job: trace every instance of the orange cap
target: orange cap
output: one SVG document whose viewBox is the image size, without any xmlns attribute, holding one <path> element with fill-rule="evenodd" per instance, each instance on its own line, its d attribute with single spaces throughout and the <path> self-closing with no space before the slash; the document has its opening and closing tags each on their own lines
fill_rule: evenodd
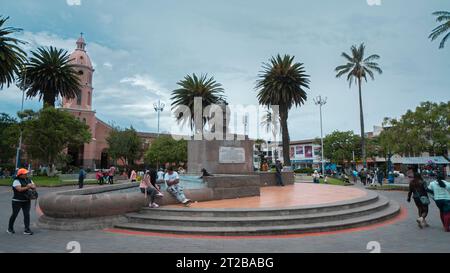
<svg viewBox="0 0 450 273">
<path fill-rule="evenodd" d="M 28 170 L 23 168 L 22 168 L 18 170 L 17 175 L 18 176 L 28 174 Z"/>
</svg>

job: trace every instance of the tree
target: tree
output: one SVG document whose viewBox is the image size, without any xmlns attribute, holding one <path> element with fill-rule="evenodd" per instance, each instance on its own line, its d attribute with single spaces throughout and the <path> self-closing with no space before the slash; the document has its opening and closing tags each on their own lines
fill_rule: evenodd
<svg viewBox="0 0 450 273">
<path fill-rule="evenodd" d="M 175 140 L 169 136 L 160 136 L 152 143 L 150 147 L 146 152 L 144 158 L 145 162 L 149 164 L 167 163 L 168 162 L 172 163 L 175 162 L 187 162 L 187 140 Z"/>
<path fill-rule="evenodd" d="M 135 129 L 132 126 L 128 129 L 122 129 L 115 126 L 107 138 L 107 142 L 109 146 L 108 151 L 109 156 L 115 161 L 119 159 L 127 165 L 133 165 L 135 160 L 141 158 L 142 154 L 142 139 L 138 135 Z"/>
<path fill-rule="evenodd" d="M 427 152 L 432 155 L 446 155 L 450 146 L 450 101 L 446 103 L 440 103 L 422 102 L 414 111 L 409 110 L 399 119 L 395 119 L 385 118 L 383 125 L 387 128 L 380 134 L 380 143 L 383 149 L 391 153 L 396 153 L 405 156 L 419 156 L 422 152 Z"/>
<path fill-rule="evenodd" d="M 48 107 L 42 109 L 38 112 L 28 111 L 21 113 L 24 142 L 27 154 L 33 159 L 37 159 L 48 165 L 51 169 L 50 173 L 53 173 L 53 166 L 61 153 L 67 148 L 72 145 L 77 146 L 90 142 L 91 138 L 91 134 L 88 125 L 80 121 L 64 110 Z"/>
<path fill-rule="evenodd" d="M 11 27 L 5 27 L 4 25 L 9 18 L 0 16 L 0 89 L 3 89 L 4 84 L 8 87 L 14 82 L 17 75 L 19 75 L 24 62 L 26 61 L 26 54 L 20 46 L 25 44 L 25 42 L 15 38 L 8 36 L 22 31 L 22 29 Z"/>
<path fill-rule="evenodd" d="M 335 131 L 326 136 L 323 140 L 324 146 L 324 157 L 335 163 L 344 164 L 351 162 L 353 159 L 353 154 L 355 151 L 355 159 L 361 158 L 358 152 L 358 147 L 360 143 L 360 138 L 351 131 L 347 131 L 343 132 L 339 131 Z M 320 139 L 316 139 L 315 143 L 320 144 Z"/>
<path fill-rule="evenodd" d="M 213 77 L 208 78 L 207 74 L 197 77 L 196 74 L 184 76 L 186 77 L 177 83 L 180 87 L 172 92 L 172 109 L 177 113 L 176 118 L 178 122 L 184 124 L 189 123 L 191 130 L 202 131 L 209 117 L 203 117 L 202 126 L 201 128 L 195 128 L 194 111 L 194 101 L 196 97 L 200 97 L 202 101 L 202 115 L 204 109 L 208 106 L 214 104 L 226 103 L 225 98 L 223 95 L 224 91 L 221 84 L 215 81 Z M 190 116 L 184 116 L 180 108 L 184 106 L 187 106 L 190 110 Z"/>
<path fill-rule="evenodd" d="M 32 56 L 26 65 L 24 71 L 21 75 L 20 84 L 26 91 L 27 97 L 30 98 L 38 96 L 39 100 L 43 100 L 44 107 L 50 106 L 55 108 L 55 101 L 60 96 L 69 99 L 74 99 L 81 88 L 82 87 L 74 65 L 70 63 L 69 55 L 67 51 L 61 49 L 57 49 L 53 47 L 41 47 L 36 50 L 31 52 Z"/>
<path fill-rule="evenodd" d="M 289 146 L 290 142 L 289 132 L 287 123 L 289 110 L 294 106 L 298 107 L 305 103 L 307 99 L 307 94 L 305 90 L 309 88 L 309 75 L 305 74 L 305 69 L 303 63 L 294 63 L 294 56 L 286 55 L 282 56 L 278 55 L 269 59 L 269 63 L 263 63 L 263 70 L 259 76 L 256 86 L 258 93 L 257 97 L 260 104 L 270 107 L 275 105 L 279 106 L 280 123 L 282 134 L 283 157 L 285 166 L 290 166 Z"/>
<path fill-rule="evenodd" d="M 0 113 L 0 163 L 6 163 L 11 161 L 15 154 L 16 150 L 15 150 L 17 143 L 19 131 L 17 120 L 5 113 Z"/>
<path fill-rule="evenodd" d="M 367 82 L 367 75 L 374 81 L 374 71 L 382 75 L 382 71 L 378 64 L 373 61 L 380 59 L 380 56 L 375 54 L 368 56 L 370 57 L 365 58 L 365 46 L 362 42 L 359 47 L 355 46 L 355 45 L 351 47 L 351 53 L 350 55 L 344 52 L 342 53 L 342 57 L 346 58 L 347 63 L 343 65 L 336 67 L 335 70 L 337 73 L 336 77 L 339 78 L 346 74 L 350 89 L 353 82 L 354 82 L 358 85 L 359 91 L 359 101 L 361 136 L 361 148 L 362 158 L 364 166 L 366 166 L 366 152 L 365 141 L 364 118 L 363 111 L 362 92 L 362 78 Z"/>
<path fill-rule="evenodd" d="M 444 48 L 446 42 L 450 36 L 450 12 L 446 11 L 438 11 L 433 13 L 433 15 L 437 17 L 436 21 L 441 24 L 432 30 L 431 35 L 430 33 L 429 38 L 432 42 L 438 38 L 442 35 L 444 35 L 440 43 L 439 48 L 442 49 Z"/>
</svg>

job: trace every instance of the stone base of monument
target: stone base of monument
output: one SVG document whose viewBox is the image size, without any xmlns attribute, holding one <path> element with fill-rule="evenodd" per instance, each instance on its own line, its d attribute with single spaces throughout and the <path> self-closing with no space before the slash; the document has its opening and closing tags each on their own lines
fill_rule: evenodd
<svg viewBox="0 0 450 273">
<path fill-rule="evenodd" d="M 155 209 L 143 208 L 140 212 L 127 214 L 129 222 L 115 225 L 114 233 L 123 230 L 131 230 L 144 232 L 178 234 L 220 236 L 279 235 L 310 233 L 340 230 L 364 226 L 388 220 L 398 215 L 400 211 L 400 205 L 374 192 L 368 192 L 365 196 L 358 198 L 331 203 L 300 206 L 283 206 L 283 198 L 279 197 L 279 203 L 277 207 L 248 208 L 244 207 L 238 208 L 217 207 L 213 206 L 209 208 L 196 208 L 194 204 L 192 208 L 172 207 Z M 340 187 L 324 185 L 311 185 L 312 187 Z M 252 200 L 243 201 L 244 205 L 251 202 Z M 348 187 L 342 187 L 338 191 L 346 190 Z M 211 201 L 216 205 L 223 202 Z M 274 188 L 270 190 L 283 190 L 280 188 Z M 333 192 L 332 188 L 327 194 Z"/>
</svg>

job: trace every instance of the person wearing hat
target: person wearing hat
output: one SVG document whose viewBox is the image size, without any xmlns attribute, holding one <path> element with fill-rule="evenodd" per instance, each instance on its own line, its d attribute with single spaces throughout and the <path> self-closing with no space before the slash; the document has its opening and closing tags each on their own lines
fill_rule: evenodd
<svg viewBox="0 0 450 273">
<path fill-rule="evenodd" d="M 36 185 L 27 177 L 28 170 L 22 168 L 17 171 L 17 175 L 13 182 L 12 187 L 13 191 L 12 208 L 12 214 L 9 220 L 9 224 L 7 232 L 10 234 L 14 234 L 14 223 L 21 209 L 23 213 L 25 229 L 24 232 L 25 235 L 33 235 L 33 233 L 30 229 L 30 218 L 31 200 L 27 197 L 25 193 L 30 189 L 36 189 Z"/>
</svg>

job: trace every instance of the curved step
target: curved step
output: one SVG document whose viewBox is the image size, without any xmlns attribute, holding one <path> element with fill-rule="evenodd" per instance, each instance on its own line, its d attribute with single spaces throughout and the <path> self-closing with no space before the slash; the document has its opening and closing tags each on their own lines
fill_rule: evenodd
<svg viewBox="0 0 450 273">
<path fill-rule="evenodd" d="M 295 215 L 339 211 L 362 206 L 377 202 L 379 198 L 378 192 L 367 192 L 366 196 L 360 198 L 333 203 L 316 205 L 274 208 L 222 208 L 211 209 L 189 208 L 164 208 L 164 207 L 156 209 L 152 208 L 143 208 L 140 213 L 145 214 L 168 216 L 192 216 L 196 217 L 200 216 L 209 217 L 236 217 L 269 216 L 291 215 Z"/>
<path fill-rule="evenodd" d="M 340 220 L 366 215 L 386 208 L 389 204 L 389 200 L 384 197 L 380 197 L 377 202 L 354 208 L 338 211 L 305 214 L 295 214 L 271 216 L 272 215 L 241 217 L 215 217 L 199 215 L 200 216 L 177 216 L 153 215 L 149 213 L 145 214 L 133 213 L 126 215 L 131 223 L 139 223 L 153 225 L 182 226 L 201 226 L 206 227 L 225 226 L 229 227 L 252 226 L 290 225 L 298 224 L 302 224 Z"/>
<path fill-rule="evenodd" d="M 397 215 L 400 211 L 400 207 L 398 203 L 394 202 L 389 202 L 389 206 L 384 209 L 367 215 L 341 220 L 305 224 L 287 225 L 262 226 L 218 227 L 204 227 L 182 226 L 174 226 L 154 225 L 135 223 L 119 224 L 115 226 L 116 228 L 141 231 L 178 234 L 209 235 L 228 236 L 251 235 L 302 234 L 300 233 L 319 232 L 338 230 L 363 226 L 387 220 Z"/>
</svg>

